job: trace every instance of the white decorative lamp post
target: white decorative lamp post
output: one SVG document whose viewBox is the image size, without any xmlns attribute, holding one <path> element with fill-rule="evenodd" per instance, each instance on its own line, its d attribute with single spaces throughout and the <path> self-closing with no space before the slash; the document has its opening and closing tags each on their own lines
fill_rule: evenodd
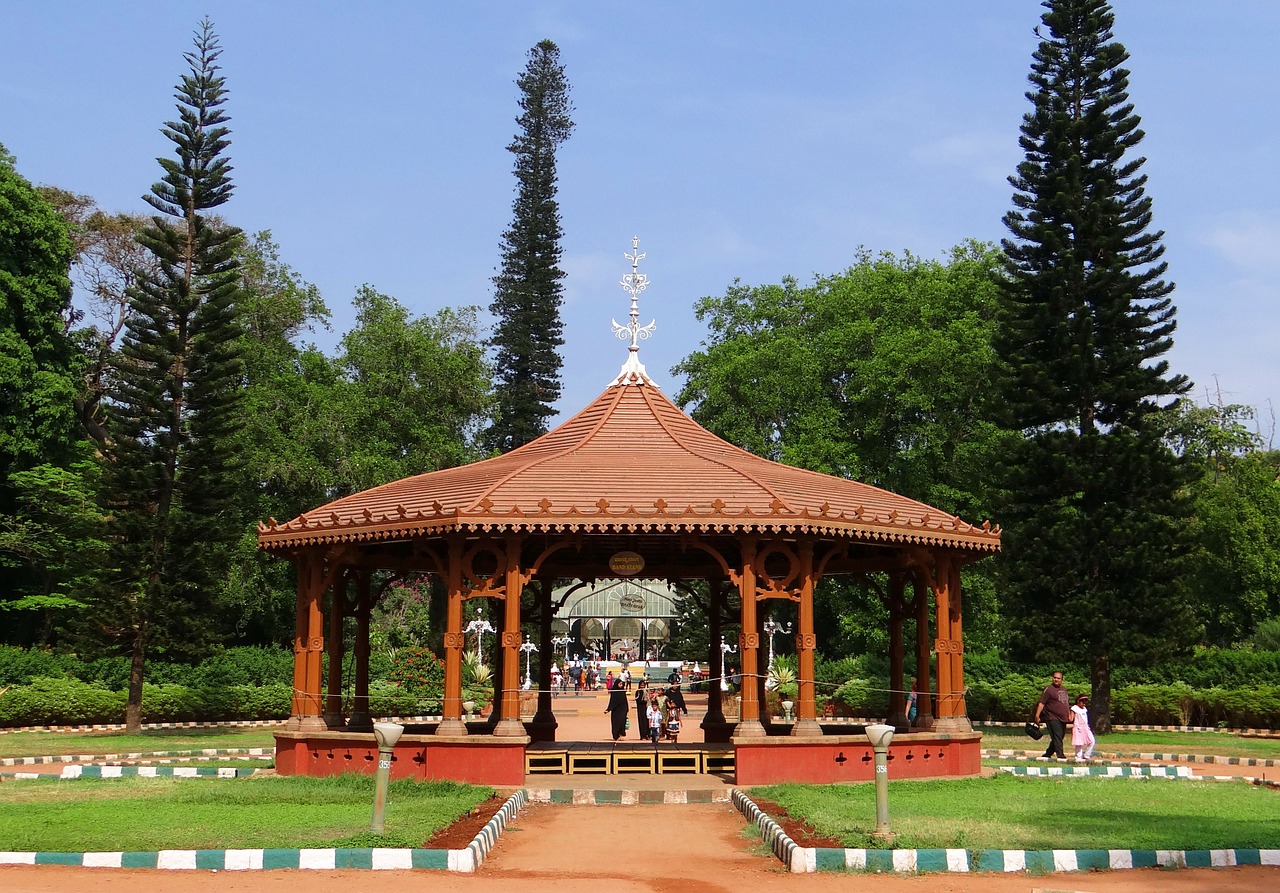
<svg viewBox="0 0 1280 893">
<path fill-rule="evenodd" d="M 720 648 L 722 657 L 719 671 L 721 691 L 728 691 L 728 682 L 725 673 L 725 656 L 732 653 L 736 653 L 738 647 L 727 644 L 723 635 L 721 635 Z"/>
<path fill-rule="evenodd" d="M 374 733 L 379 752 L 379 759 L 376 775 L 374 807 L 370 831 L 381 834 L 385 826 L 385 808 L 393 750 L 404 730 L 404 726 L 393 722 L 381 721 L 374 723 Z"/>
<path fill-rule="evenodd" d="M 879 723 L 866 726 L 864 731 L 873 747 L 875 772 L 876 814 L 876 829 L 872 836 L 876 839 L 890 842 L 895 838 L 889 829 L 888 795 L 887 784 L 887 752 L 894 733 L 894 726 Z"/>
<path fill-rule="evenodd" d="M 495 628 L 486 620 L 481 617 L 481 609 L 477 606 L 476 610 L 477 618 L 469 623 L 465 629 L 465 633 L 470 634 L 475 634 L 476 640 L 477 662 L 483 665 L 483 653 L 482 649 L 484 633 L 492 633 L 496 632 Z"/>
<path fill-rule="evenodd" d="M 573 640 L 568 634 L 562 634 L 552 638 L 553 647 L 564 647 L 564 660 L 567 667 L 569 659 L 568 646 Z"/>
<path fill-rule="evenodd" d="M 763 624 L 763 630 L 769 636 L 768 670 L 772 671 L 774 663 L 774 635 L 780 632 L 784 634 L 790 634 L 793 628 L 791 623 L 784 624 L 778 623 L 771 618 Z"/>
<path fill-rule="evenodd" d="M 520 650 L 526 654 L 526 674 L 523 687 L 526 691 L 532 688 L 531 669 L 531 654 L 539 650 L 537 645 L 531 642 L 527 634 L 524 643 L 520 646 Z"/>
</svg>

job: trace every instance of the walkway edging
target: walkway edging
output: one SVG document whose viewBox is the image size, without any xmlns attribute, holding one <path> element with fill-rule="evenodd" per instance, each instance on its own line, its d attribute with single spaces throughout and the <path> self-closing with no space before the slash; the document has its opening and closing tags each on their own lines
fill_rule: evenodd
<svg viewBox="0 0 1280 893">
<path fill-rule="evenodd" d="M 1280 867 L 1280 849 L 1170 850 L 1002 850 L 807 848 L 798 846 L 778 824 L 744 794 L 735 789 L 732 796 L 733 805 L 750 821 L 759 826 L 763 840 L 791 873 L 854 871 L 878 873 L 975 872 L 1023 872 L 1040 873 L 1127 869 L 1153 867 L 1173 868 L 1230 867 L 1240 865 L 1258 865 Z"/>
<path fill-rule="evenodd" d="M 359 869 L 384 870 L 429 869 L 472 873 L 479 868 L 507 825 L 528 802 L 528 792 L 521 790 L 512 795 L 465 849 L 371 848 L 176 850 L 141 852 L 50 853 L 42 852 L 0 852 L 0 865 L 63 865 L 80 867 L 145 868 L 168 870 L 259 870 L 284 868 L 312 870 Z"/>
</svg>

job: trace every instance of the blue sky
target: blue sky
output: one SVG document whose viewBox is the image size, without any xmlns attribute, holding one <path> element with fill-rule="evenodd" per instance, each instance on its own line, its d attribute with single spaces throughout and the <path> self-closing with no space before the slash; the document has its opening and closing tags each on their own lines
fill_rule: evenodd
<svg viewBox="0 0 1280 893">
<path fill-rule="evenodd" d="M 314 335 L 328 349 L 351 324 L 351 296 L 366 281 L 423 315 L 447 305 L 487 305 L 515 187 L 507 145 L 515 131 L 516 78 L 532 45 L 545 37 L 558 43 L 574 95 L 576 131 L 558 156 L 566 279 L 565 416 L 591 400 L 616 374 L 627 348 L 609 334 L 611 318 L 624 323 L 629 303 L 620 285 L 633 235 L 639 235 L 651 284 L 641 300 L 642 325 L 655 317 L 659 327 L 640 357 L 669 395 L 679 388 L 669 369 L 704 339 L 692 307 L 700 296 L 723 293 L 735 277 L 754 285 L 840 272 L 859 248 L 934 257 L 967 238 L 998 241 L 1012 192 L 1005 179 L 1019 159 L 1017 140 L 1040 6 L 1035 0 L 916 0 L 912 2 L 483 2 L 46 2 L 7 0 L 0 30 L 0 138 L 30 180 L 89 194 L 108 210 L 142 210 L 141 196 L 160 175 L 155 156 L 171 153 L 158 128 L 175 114 L 173 94 L 196 23 L 207 13 L 223 41 L 237 191 L 225 215 L 246 230 L 271 229 L 287 262 L 321 289 L 334 314 L 334 332 Z M 1117 4 L 1116 36 L 1131 52 L 1131 96 L 1148 136 L 1141 147 L 1180 315 L 1172 364 L 1206 390 L 1264 409 L 1280 397 L 1280 180 L 1276 173 L 1280 99 L 1280 4 L 1266 0 L 1128 0 Z"/>
</svg>

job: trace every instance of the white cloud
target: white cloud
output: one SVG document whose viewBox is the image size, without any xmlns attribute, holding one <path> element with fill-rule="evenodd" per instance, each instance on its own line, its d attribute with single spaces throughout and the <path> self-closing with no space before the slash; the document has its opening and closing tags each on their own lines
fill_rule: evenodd
<svg viewBox="0 0 1280 893">
<path fill-rule="evenodd" d="M 1206 235 L 1206 241 L 1229 263 L 1244 271 L 1253 273 L 1277 270 L 1280 266 L 1280 214 L 1253 211 L 1241 211 L 1227 217 L 1211 227 Z"/>
</svg>

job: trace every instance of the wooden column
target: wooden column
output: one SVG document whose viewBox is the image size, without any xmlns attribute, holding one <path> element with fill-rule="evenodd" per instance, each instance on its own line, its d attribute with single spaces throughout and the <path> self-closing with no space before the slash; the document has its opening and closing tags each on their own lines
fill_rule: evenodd
<svg viewBox="0 0 1280 893">
<path fill-rule="evenodd" d="M 928 597 L 928 589 L 922 574 L 918 571 L 913 574 L 914 599 L 916 604 L 917 688 L 917 717 L 913 727 L 921 729 L 932 729 L 934 724 L 934 716 L 931 680 Z"/>
<path fill-rule="evenodd" d="M 817 719 L 816 702 L 816 688 L 814 683 L 816 642 L 813 601 L 816 584 L 814 565 L 813 542 L 805 540 L 799 547 L 801 589 L 798 610 L 798 628 L 795 641 L 796 646 L 798 687 L 797 702 L 797 716 L 791 732 L 792 737 L 815 737 L 823 735 Z"/>
<path fill-rule="evenodd" d="M 502 716 L 493 730 L 494 736 L 516 737 L 525 735 L 525 730 L 520 718 L 520 684 L 521 654 L 518 646 L 522 645 L 520 608 L 522 589 L 520 558 L 520 538 L 512 536 L 506 539 L 506 567 L 504 593 L 504 621 L 501 636 L 501 646 L 503 654 L 502 681 Z"/>
<path fill-rule="evenodd" d="M 344 644 L 343 640 L 350 572 L 343 572 L 331 588 L 327 646 L 328 666 L 327 691 L 324 718 L 327 727 L 331 729 L 343 728 L 342 700 Z"/>
<path fill-rule="evenodd" d="M 466 725 L 462 717 L 462 659 L 465 643 L 465 635 L 462 630 L 463 606 L 462 562 L 463 558 L 462 541 L 456 537 L 449 542 L 448 563 L 446 574 L 446 629 L 444 637 L 445 661 L 445 672 L 442 720 L 434 734 L 445 737 L 459 737 L 467 735 Z"/>
<path fill-rule="evenodd" d="M 757 697 L 759 669 L 759 636 L 757 632 L 757 604 L 755 570 L 754 566 L 757 553 L 757 541 L 753 538 L 744 538 L 742 545 L 742 565 L 740 582 L 741 602 L 741 630 L 739 643 L 742 675 L 740 720 L 735 732 L 735 737 L 764 737 L 767 733 L 760 721 L 760 705 Z"/>
<path fill-rule="evenodd" d="M 541 580 L 536 583 L 539 608 L 539 667 L 536 683 L 538 687 L 537 708 L 529 729 L 532 741 L 554 741 L 557 724 L 553 710 L 550 667 L 555 658 L 552 642 L 552 610 L 550 581 Z"/>
<path fill-rule="evenodd" d="M 372 731 L 372 720 L 369 710 L 369 668 L 370 646 L 369 636 L 371 611 L 373 607 L 371 591 L 371 574 L 370 570 L 360 569 L 356 576 L 356 634 L 354 648 L 354 684 L 352 713 L 347 726 L 349 731 Z"/>
<path fill-rule="evenodd" d="M 723 742 L 729 739 L 728 728 L 723 712 L 721 683 L 724 673 L 724 656 L 721 650 L 722 618 L 724 607 L 724 585 L 722 580 L 710 580 L 708 600 L 708 636 L 707 666 L 709 670 L 707 711 L 701 724 L 707 742 Z"/>
<path fill-rule="evenodd" d="M 314 552 L 299 557 L 294 650 L 295 655 L 294 682 L 290 727 L 305 731 L 320 731 L 326 729 L 322 717 L 322 657 L 324 646 L 324 631 L 321 601 L 324 585 L 323 558 Z"/>
<path fill-rule="evenodd" d="M 967 705 L 964 694 L 965 690 L 963 660 L 964 650 L 963 639 L 962 606 L 960 562 L 953 557 L 950 563 L 950 584 L 951 632 L 952 644 L 950 652 L 952 661 L 952 684 L 956 693 L 954 719 L 963 730 L 971 729 L 972 725 L 967 715 Z"/>
<path fill-rule="evenodd" d="M 904 687 L 904 651 L 903 630 L 905 615 L 905 576 L 900 573 L 891 573 L 889 577 L 888 603 L 889 615 L 889 660 L 890 690 L 889 707 L 887 723 L 899 730 L 905 730 L 909 726 L 906 714 L 906 693 Z"/>
<path fill-rule="evenodd" d="M 936 730 L 947 732 L 968 730 L 968 721 L 963 716 L 959 688 L 963 683 L 962 677 L 957 680 L 956 673 L 958 667 L 957 656 L 959 647 L 953 622 L 954 618 L 953 597 L 955 577 L 952 570 L 953 559 L 947 555 L 938 555 L 934 568 L 937 634 L 935 641 L 935 647 L 938 672 L 938 715 L 934 726 Z"/>
</svg>

